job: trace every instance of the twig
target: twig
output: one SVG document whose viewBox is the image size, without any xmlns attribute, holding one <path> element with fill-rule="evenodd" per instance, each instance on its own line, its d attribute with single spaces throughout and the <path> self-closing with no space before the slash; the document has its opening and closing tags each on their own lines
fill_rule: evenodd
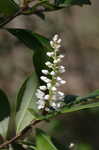
<svg viewBox="0 0 99 150">
<path fill-rule="evenodd" d="M 2 144 L 0 145 L 0 149 L 3 148 L 4 148 L 10 144 L 11 144 L 17 140 L 22 137 L 31 129 L 32 129 L 32 127 L 42 121 L 40 120 L 36 120 L 34 121 L 33 121 L 22 130 L 21 132 L 11 139 L 6 141 Z"/>
<path fill-rule="evenodd" d="M 23 9 L 20 9 L 19 11 L 14 14 L 14 15 L 7 18 L 4 22 L 0 24 L 0 28 L 1 28 L 12 20 L 16 17 L 20 15 L 23 11 Z"/>
</svg>

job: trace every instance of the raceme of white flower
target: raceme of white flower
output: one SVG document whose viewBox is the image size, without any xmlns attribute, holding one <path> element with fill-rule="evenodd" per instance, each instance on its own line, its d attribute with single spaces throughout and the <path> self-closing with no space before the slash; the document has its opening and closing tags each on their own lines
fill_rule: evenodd
<svg viewBox="0 0 99 150">
<path fill-rule="evenodd" d="M 45 62 L 45 66 L 46 65 L 48 69 L 44 69 L 40 71 L 44 74 L 40 78 L 44 83 L 45 81 L 45 85 L 40 85 L 38 89 L 37 88 L 36 96 L 38 99 L 37 103 L 38 109 L 46 109 L 44 110 L 49 111 L 51 107 L 52 108 L 56 110 L 62 106 L 63 106 L 63 103 L 64 93 L 60 91 L 58 91 L 58 87 L 61 85 L 66 83 L 67 82 L 60 77 L 61 73 L 64 73 L 65 71 L 65 67 L 59 64 L 61 61 L 61 59 L 65 56 L 61 54 L 59 54 L 59 49 L 61 46 L 61 40 L 57 34 L 56 34 L 50 42 L 51 47 L 53 48 L 53 52 L 47 52 L 46 54 L 50 59 L 51 57 L 52 61 L 49 61 Z M 50 79 L 49 77 L 50 74 Z"/>
<path fill-rule="evenodd" d="M 70 143 L 69 147 L 70 149 L 74 148 L 75 144 L 74 143 Z"/>
</svg>

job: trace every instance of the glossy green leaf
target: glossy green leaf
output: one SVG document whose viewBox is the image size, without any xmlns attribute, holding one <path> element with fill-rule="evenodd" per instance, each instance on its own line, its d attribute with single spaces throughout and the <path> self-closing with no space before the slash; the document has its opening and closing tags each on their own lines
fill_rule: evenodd
<svg viewBox="0 0 99 150">
<path fill-rule="evenodd" d="M 16 118 L 17 132 L 21 131 L 23 128 L 29 124 L 32 119 L 33 121 L 33 114 L 32 116 L 28 110 L 30 108 L 36 110 L 36 102 L 35 104 L 36 98 L 35 93 L 38 86 L 38 81 L 36 76 L 34 72 L 30 77 L 27 77 L 29 78 L 25 81 L 20 90 L 17 98 L 17 113 Z"/>
<path fill-rule="evenodd" d="M 39 129 L 36 129 L 36 144 L 37 150 L 43 150 L 41 149 L 46 150 L 58 150 L 54 145 L 51 140 L 49 136 L 43 131 Z"/>
<path fill-rule="evenodd" d="M 74 5 L 78 5 L 82 6 L 82 5 L 86 4 L 90 5 L 91 3 L 91 1 L 89 0 L 55 0 L 55 4 L 58 5 L 62 5 L 60 4 L 67 5 L 71 5 L 69 6 Z"/>
<path fill-rule="evenodd" d="M 5 93 L 0 89 L 0 121 L 2 121 L 2 120 L 10 115 L 10 105 L 7 97 Z"/>
<path fill-rule="evenodd" d="M 38 51 L 40 47 L 42 47 L 43 46 L 40 40 L 39 41 L 39 36 L 43 38 L 44 37 L 40 35 L 31 31 L 31 30 L 24 29 L 14 28 L 16 29 L 6 28 L 6 30 L 12 34 L 22 42 L 26 45 L 26 46 L 34 51 Z"/>
</svg>

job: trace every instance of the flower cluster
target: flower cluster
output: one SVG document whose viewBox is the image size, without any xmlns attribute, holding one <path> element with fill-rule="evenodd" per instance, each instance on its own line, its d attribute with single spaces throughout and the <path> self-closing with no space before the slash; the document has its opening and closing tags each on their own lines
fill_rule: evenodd
<svg viewBox="0 0 99 150">
<path fill-rule="evenodd" d="M 49 61 L 45 62 L 45 66 L 46 65 L 48 69 L 46 69 L 42 70 L 43 76 L 40 77 L 40 79 L 46 84 L 39 86 L 38 90 L 37 88 L 36 96 L 38 99 L 37 103 L 38 107 L 38 109 L 44 109 L 49 112 L 50 108 L 56 109 L 56 110 L 61 107 L 63 103 L 64 93 L 58 90 L 58 87 L 61 85 L 66 83 L 66 81 L 61 78 L 60 75 L 60 74 L 65 72 L 65 67 L 61 65 L 58 64 L 62 61 L 60 60 L 65 56 L 60 54 L 59 53 L 59 49 L 61 46 L 61 40 L 57 34 L 53 37 L 52 41 L 50 41 L 50 44 L 53 49 L 53 51 L 49 52 L 46 53 L 46 55 L 50 58 L 51 58 L 52 61 Z"/>
</svg>

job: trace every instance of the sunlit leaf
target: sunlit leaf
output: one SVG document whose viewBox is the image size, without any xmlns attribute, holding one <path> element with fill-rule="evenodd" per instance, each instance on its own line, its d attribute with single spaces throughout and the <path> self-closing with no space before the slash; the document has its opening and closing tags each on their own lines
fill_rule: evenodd
<svg viewBox="0 0 99 150">
<path fill-rule="evenodd" d="M 28 109 L 29 111 L 33 116 L 33 118 L 34 116 L 36 120 L 39 119 L 40 119 L 40 114 L 37 112 L 32 108 L 30 109 L 31 108 Z"/>
<path fill-rule="evenodd" d="M 79 111 L 85 109 L 93 108 L 98 107 L 99 107 L 99 102 L 95 102 L 97 103 L 85 104 L 80 105 L 76 106 L 68 107 L 67 106 L 62 109 L 61 112 L 62 113 L 67 113 Z"/>
<path fill-rule="evenodd" d="M 41 149 L 46 150 L 58 150 L 54 145 L 51 140 L 49 136 L 43 131 L 39 129 L 37 129 L 36 132 L 36 144 L 37 150 L 43 150 Z"/>
<path fill-rule="evenodd" d="M 8 127 L 9 117 L 5 118 L 4 120 L 0 121 L 0 134 L 4 137 L 2 138 L 6 139 Z"/>
<path fill-rule="evenodd" d="M 38 81 L 36 76 L 34 72 L 30 77 L 27 77 L 29 78 L 25 81 L 20 90 L 17 98 L 17 113 L 16 120 L 17 128 L 17 132 L 18 132 L 24 128 L 25 126 L 29 124 L 32 119 L 33 121 L 33 114 L 32 116 L 28 110 L 29 108 L 33 109 L 32 108 L 36 110 L 36 105 L 35 103 L 36 99 L 35 92 L 37 88 L 38 84 Z"/>
</svg>

